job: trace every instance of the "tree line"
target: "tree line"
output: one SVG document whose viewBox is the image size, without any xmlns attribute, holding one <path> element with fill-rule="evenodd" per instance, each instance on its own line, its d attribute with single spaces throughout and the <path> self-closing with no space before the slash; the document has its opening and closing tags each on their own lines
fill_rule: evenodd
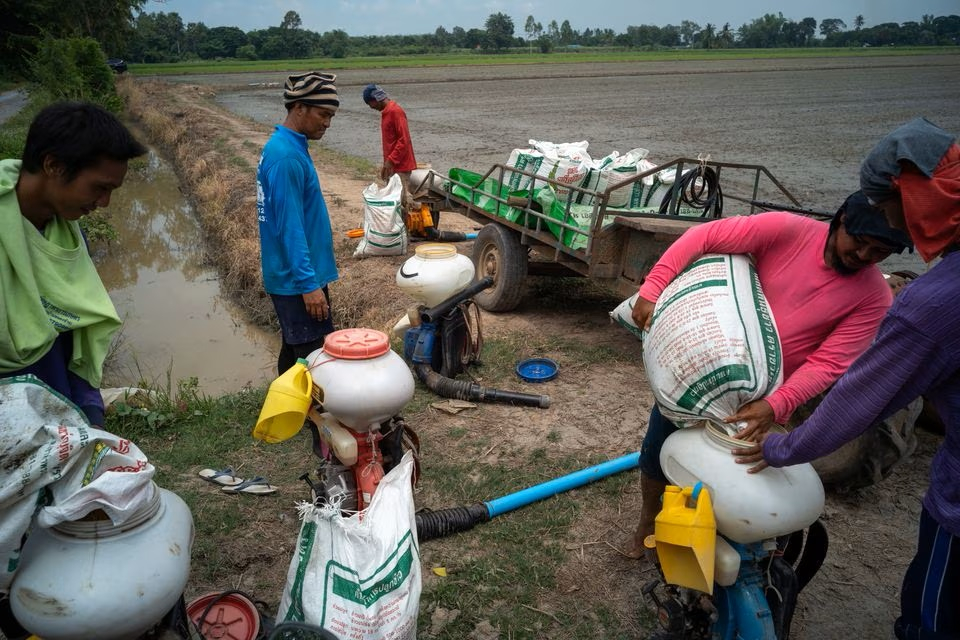
<svg viewBox="0 0 960 640">
<path fill-rule="evenodd" d="M 236 26 L 208 26 L 201 22 L 184 23 L 178 12 L 143 12 L 146 0 L 88 0 L 66 3 L 56 0 L 33 0 L 12 4 L 5 17 L 9 26 L 0 33 L 0 71 L 6 76 L 26 73 L 28 62 L 46 38 L 90 37 L 98 41 L 107 55 L 123 57 L 132 62 L 170 62 L 229 58 L 254 59 L 297 59 L 318 57 L 379 56 L 446 52 L 461 50 L 489 52 L 520 51 L 550 51 L 584 48 L 658 49 L 663 48 L 728 48 L 900 46 L 960 44 L 960 16 L 923 15 L 919 22 L 885 23 L 866 28 L 863 15 L 854 16 L 849 23 L 840 18 L 789 20 L 782 15 L 769 13 L 737 27 L 684 20 L 678 25 L 632 25 L 619 32 L 609 28 L 574 29 L 569 20 L 542 22 L 528 15 L 520 32 L 508 14 L 492 13 L 481 28 L 437 27 L 434 32 L 416 35 L 352 36 L 340 29 L 319 33 L 305 28 L 297 11 L 287 11 L 278 25 L 246 32 Z"/>
<path fill-rule="evenodd" d="M 655 26 L 651 25 L 628 26 L 621 33 L 609 28 L 575 30 L 568 20 L 548 22 L 545 27 L 531 15 L 526 18 L 521 35 L 510 17 L 503 13 L 490 14 L 482 28 L 439 27 L 432 33 L 414 35 L 352 36 L 341 30 L 318 33 L 304 28 L 298 12 L 288 10 L 278 26 L 245 32 L 238 28 L 222 26 L 209 28 L 202 23 L 184 23 L 177 13 L 142 13 L 134 20 L 132 37 L 124 54 L 131 60 L 139 62 L 169 62 L 195 58 L 289 59 L 317 57 L 377 56 L 444 52 L 459 49 L 499 52 L 510 50 L 549 52 L 559 49 L 586 47 L 647 48 L 702 48 L 841 47 L 905 45 L 955 45 L 960 43 L 960 16 L 923 15 L 919 22 L 885 23 L 865 28 L 863 15 L 854 16 L 849 25 L 840 18 L 790 20 L 779 14 L 766 14 L 736 28 L 730 25 L 700 24 L 686 19 L 678 25 Z"/>
</svg>

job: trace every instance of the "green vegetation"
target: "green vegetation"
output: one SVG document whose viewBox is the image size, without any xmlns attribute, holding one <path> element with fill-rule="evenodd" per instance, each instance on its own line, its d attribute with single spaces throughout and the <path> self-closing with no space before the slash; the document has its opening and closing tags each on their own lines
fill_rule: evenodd
<svg viewBox="0 0 960 640">
<path fill-rule="evenodd" d="M 850 30 L 841 18 L 789 20 L 782 13 L 766 14 L 738 27 L 682 20 L 679 25 L 627 25 L 621 33 L 609 28 L 576 30 L 568 21 L 549 20 L 545 26 L 530 14 L 522 27 L 526 37 L 518 37 L 512 17 L 500 12 L 489 15 L 482 28 L 437 27 L 434 32 L 414 35 L 352 36 L 339 29 L 319 34 L 304 27 L 296 11 L 287 11 L 279 25 L 248 32 L 229 26 L 208 27 L 200 22 L 184 25 L 178 13 L 141 13 L 133 24 L 133 34 L 123 55 L 136 63 L 239 59 L 247 61 L 326 58 L 341 60 L 362 57 L 394 58 L 415 55 L 437 55 L 482 53 L 509 54 L 542 54 L 603 49 L 634 50 L 788 48 L 918 46 L 955 46 L 960 38 L 960 16 L 923 16 L 920 22 L 886 23 L 864 28 L 864 17 L 858 16 Z"/>
<path fill-rule="evenodd" d="M 711 50 L 695 49 L 655 50 L 582 50 L 578 52 L 486 54 L 469 52 L 399 56 L 387 58 L 375 57 L 290 59 L 284 60 L 247 60 L 195 61 L 172 63 L 130 64 L 130 73 L 137 75 L 172 75 L 266 71 L 286 72 L 293 68 L 355 69 L 432 67 L 436 66 L 565 63 L 692 61 L 747 59 L 867 57 L 898 55 L 960 54 L 960 47 L 889 47 L 888 48 L 726 49 Z"/>
<path fill-rule="evenodd" d="M 117 112 L 123 107 L 122 101 L 116 92 L 114 78 L 97 41 L 91 38 L 76 38 L 60 39 L 46 38 L 40 42 L 36 53 L 28 65 L 33 82 L 28 86 L 30 97 L 28 104 L 16 114 L 6 121 L 0 131 L 0 158 L 19 158 L 22 154 L 30 124 L 38 112 L 47 105 L 62 100 L 81 100 L 96 103 L 111 111 Z M 81 226 L 90 241 L 115 239 L 116 233 L 105 213 L 96 213 L 81 219 Z"/>
<path fill-rule="evenodd" d="M 5 3 L 3 13 L 4 27 L 0 35 L 0 77 L 8 79 L 19 78 L 33 80 L 28 67 L 45 39 L 93 38 L 108 55 L 116 55 L 125 48 L 133 34 L 133 21 L 135 12 L 139 12 L 147 0 L 85 0 L 81 2 L 63 2 L 59 0 L 31 0 L 27 2 Z"/>
<path fill-rule="evenodd" d="M 687 56 L 689 51 L 739 51 L 751 57 L 762 55 L 749 50 L 802 48 L 815 50 L 902 47 L 953 47 L 960 43 L 960 15 L 924 15 L 917 21 L 866 26 L 865 16 L 857 15 L 850 26 L 837 17 L 790 19 L 770 12 L 739 26 L 697 23 L 686 18 L 677 25 L 625 25 L 622 32 L 607 28 L 577 30 L 568 20 L 542 22 L 529 14 L 522 27 L 523 37 L 511 17 L 501 12 L 489 14 L 481 28 L 439 26 L 431 33 L 407 35 L 352 36 L 338 29 L 321 33 L 306 29 L 297 11 L 286 11 L 278 25 L 246 32 L 235 26 L 184 22 L 177 12 L 143 12 L 147 0 L 95 0 L 65 4 L 48 0 L 14 3 L 6 15 L 7 27 L 0 37 L 0 81 L 8 82 L 33 78 L 30 65 L 45 39 L 93 38 L 108 56 L 122 57 L 136 66 L 157 63 L 178 63 L 184 66 L 140 68 L 140 72 L 167 73 L 293 69 L 321 62 L 323 67 L 356 68 L 474 63 L 492 53 L 495 57 L 485 63 L 560 61 L 562 56 L 595 56 L 592 61 L 648 59 L 632 57 L 635 52 L 649 52 L 675 59 L 701 59 Z"/>
<path fill-rule="evenodd" d="M 106 59 L 97 41 L 91 38 L 76 38 L 58 39 L 48 38 L 41 41 L 37 53 L 30 62 L 30 70 L 33 83 L 30 90 L 35 100 L 45 104 L 61 100 L 73 100 L 93 102 L 117 113 L 124 106 L 116 92 L 114 75 L 106 63 Z"/>
<path fill-rule="evenodd" d="M 571 527 L 585 516 L 585 504 L 606 499 L 604 493 L 622 488 L 622 479 L 615 476 L 572 492 L 563 493 L 499 517 L 468 532 L 450 538 L 425 542 L 421 548 L 426 573 L 433 567 L 444 567 L 447 576 L 439 580 L 426 578 L 421 600 L 420 629 L 425 630 L 430 627 L 430 614 L 437 608 L 460 611 L 460 615 L 443 630 L 442 638 L 468 638 L 480 621 L 487 620 L 500 631 L 501 637 L 536 638 L 548 627 L 563 629 L 563 638 L 630 638 L 618 617 L 602 607 L 585 612 L 577 607 L 561 607 L 555 615 L 541 609 L 540 598 L 545 591 L 558 590 L 557 571 L 567 560 L 569 552 L 563 544 Z M 509 494 L 550 478 L 557 477 L 597 463 L 601 460 L 565 458 L 552 459 L 545 448 L 526 454 L 509 450 L 509 445 L 496 465 L 471 466 L 426 447 L 423 457 L 433 463 L 424 467 L 425 478 L 429 476 L 433 490 L 446 497 L 450 505 L 468 505 Z M 458 445 L 469 455 L 480 456 L 491 447 L 484 439 L 468 439 Z"/>
<path fill-rule="evenodd" d="M 30 123 L 43 106 L 36 102 L 30 102 L 20 111 L 4 122 L 0 130 L 0 158 L 19 158 L 23 150 Z"/>
</svg>

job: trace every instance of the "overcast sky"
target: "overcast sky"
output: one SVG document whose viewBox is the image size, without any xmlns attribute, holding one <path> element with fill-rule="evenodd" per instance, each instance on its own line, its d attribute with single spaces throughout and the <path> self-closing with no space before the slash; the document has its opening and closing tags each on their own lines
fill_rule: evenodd
<svg viewBox="0 0 960 640">
<path fill-rule="evenodd" d="M 493 0 L 148 0 L 143 9 L 147 12 L 179 13 L 184 23 L 201 22 L 208 26 L 236 26 L 246 31 L 279 25 L 287 11 L 296 11 L 302 19 L 302 28 L 321 33 L 339 28 L 351 35 L 388 35 L 433 33 L 439 25 L 450 31 L 454 27 L 483 28 L 488 15 L 501 12 L 513 18 L 516 36 L 523 36 L 526 17 L 531 14 L 546 29 L 550 20 L 569 20 L 572 28 L 579 31 L 589 28 L 610 28 L 619 34 L 629 25 L 677 25 L 689 19 L 702 27 L 709 23 L 721 28 L 726 22 L 734 29 L 767 13 L 783 13 L 785 18 L 797 21 L 809 16 L 819 21 L 825 18 L 840 18 L 852 29 L 854 16 L 863 15 L 866 27 L 887 22 L 920 21 L 923 14 L 942 15 L 960 14 L 960 2 L 956 0 L 794 0 L 685 0 L 681 2 L 665 0 Z"/>
</svg>

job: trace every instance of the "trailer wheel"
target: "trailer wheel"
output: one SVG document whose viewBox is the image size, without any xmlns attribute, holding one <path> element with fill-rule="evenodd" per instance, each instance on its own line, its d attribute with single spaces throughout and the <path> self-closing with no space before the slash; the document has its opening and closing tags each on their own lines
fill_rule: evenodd
<svg viewBox="0 0 960 640">
<path fill-rule="evenodd" d="M 527 272 L 528 255 L 520 243 L 518 234 L 502 225 L 495 223 L 488 223 L 483 226 L 474 241 L 472 259 L 475 266 L 477 280 L 490 275 L 494 280 L 493 286 L 475 296 L 475 300 L 480 307 L 488 311 L 510 311 L 518 305 L 523 295 L 523 285 Z"/>
</svg>

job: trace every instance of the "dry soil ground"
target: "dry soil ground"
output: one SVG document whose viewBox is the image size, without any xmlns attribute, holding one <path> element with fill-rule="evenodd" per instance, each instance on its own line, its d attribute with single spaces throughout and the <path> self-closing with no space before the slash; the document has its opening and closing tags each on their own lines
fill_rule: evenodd
<svg viewBox="0 0 960 640">
<path fill-rule="evenodd" d="M 340 79 L 343 106 L 323 144 L 376 161 L 379 143 L 377 115 L 362 104 L 359 90 L 369 81 L 380 82 L 407 109 L 419 160 L 442 170 L 455 166 L 484 170 L 532 138 L 557 142 L 587 140 L 594 155 L 644 146 L 654 161 L 703 153 L 720 160 L 765 163 L 806 205 L 833 210 L 856 185 L 857 165 L 870 146 L 892 127 L 921 114 L 952 131 L 960 131 L 960 115 L 957 111 L 959 56 L 702 63 L 564 65 L 341 72 Z M 546 411 L 485 405 L 454 417 L 438 412 L 421 415 L 416 426 L 422 438 L 439 437 L 457 425 L 467 429 L 494 428 L 515 447 L 541 448 L 549 431 L 559 432 L 560 440 L 548 446 L 577 451 L 588 449 L 612 458 L 640 447 L 651 400 L 640 363 L 640 343 L 608 322 L 607 313 L 619 300 L 600 294 L 547 308 L 532 294 L 512 313 L 484 316 L 486 332 L 553 332 L 634 355 L 632 363 L 563 369 L 559 378 L 543 386 L 555 401 Z M 887 638 L 897 612 L 900 578 L 913 548 L 920 499 L 926 486 L 929 461 L 939 438 L 923 431 L 917 453 L 881 484 L 846 495 L 828 495 L 823 518 L 832 540 L 825 566 L 800 597 L 793 637 L 806 640 L 844 637 Z M 590 518 L 570 532 L 564 548 L 573 549 L 559 579 L 559 592 L 613 606 L 625 620 L 634 620 L 642 604 L 639 589 L 650 576 L 619 552 L 638 512 L 639 493 L 632 489 L 617 503 L 597 505 Z M 279 121 L 282 114 L 276 85 L 284 74 L 180 78 L 176 81 L 212 85 L 220 104 L 263 125 Z M 338 234 L 360 221 L 362 182 L 332 166 L 318 168 L 328 198 L 339 197 L 333 221 Z M 399 265 L 400 259 L 373 259 L 343 266 L 347 274 L 360 270 L 386 283 Z M 256 131 L 258 126 L 218 112 L 226 134 Z M 497 464 L 496 449 L 477 465 Z M 562 631 L 540 637 L 564 638 Z"/>
</svg>

